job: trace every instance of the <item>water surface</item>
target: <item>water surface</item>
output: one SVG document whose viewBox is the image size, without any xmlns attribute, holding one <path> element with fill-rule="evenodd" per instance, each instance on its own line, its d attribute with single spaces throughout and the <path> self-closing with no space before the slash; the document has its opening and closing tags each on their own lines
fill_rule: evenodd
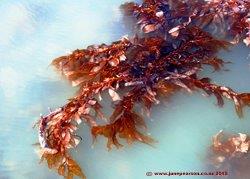
<svg viewBox="0 0 250 179">
<path fill-rule="evenodd" d="M 109 43 L 130 32 L 125 28 L 118 5 L 126 1 L 118 0 L 98 1 L 76 0 L 63 0 L 59 1 L 41 0 L 1 0 L 0 5 L 0 63 L 0 98 L 1 102 L 0 113 L 0 178 L 29 179 L 61 178 L 56 174 L 48 169 L 45 164 L 39 164 L 39 159 L 34 146 L 31 145 L 37 142 L 37 133 L 32 126 L 41 113 L 47 113 L 47 107 L 55 108 L 64 104 L 68 98 L 72 97 L 75 91 L 68 82 L 62 79 L 49 65 L 52 59 L 78 48 L 83 48 L 90 44 Z M 151 118 L 147 120 L 148 131 L 158 142 L 152 147 L 138 143 L 130 146 L 126 146 L 119 150 L 115 149 L 109 152 L 105 148 L 106 140 L 100 137 L 94 148 L 91 148 L 92 140 L 88 128 L 84 125 L 78 133 L 85 139 L 73 154 L 81 165 L 89 179 L 100 179 L 104 178 L 111 179 L 136 179 L 149 178 L 144 174 L 150 171 L 154 172 L 177 171 L 206 171 L 206 153 L 211 141 L 211 136 L 221 129 L 230 132 L 250 133 L 250 109 L 245 109 L 245 119 L 239 120 L 235 113 L 231 102 L 226 102 L 224 108 L 218 108 L 214 97 L 206 98 L 199 93 L 189 94 L 181 92 L 172 97 L 170 101 L 159 106 L 153 108 Z M 234 62 L 225 66 L 231 70 L 213 73 L 211 69 L 205 70 L 200 74 L 209 76 L 220 85 L 227 85 L 240 92 L 250 91 L 250 81 L 249 74 L 250 70 L 248 54 L 250 50 L 241 44 L 239 46 L 232 48 L 230 52 L 221 52 L 219 56 Z M 185 176 L 181 178 L 193 178 Z"/>
</svg>

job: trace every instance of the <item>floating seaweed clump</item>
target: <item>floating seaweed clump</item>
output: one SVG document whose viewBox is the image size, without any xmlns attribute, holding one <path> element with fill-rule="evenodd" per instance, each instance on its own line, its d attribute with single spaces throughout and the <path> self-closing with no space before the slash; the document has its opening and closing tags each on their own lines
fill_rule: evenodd
<svg viewBox="0 0 250 179">
<path fill-rule="evenodd" d="M 198 26 L 203 29 L 207 29 L 208 28 L 213 31 L 214 34 L 224 35 L 226 37 L 233 37 L 233 43 L 237 43 L 241 38 L 247 46 L 250 44 L 250 15 L 249 11 L 250 7 L 250 2 L 247 0 L 212 0 L 208 1 L 200 0 L 191 1 L 177 0 L 144 0 L 141 5 L 132 2 L 124 4 L 122 7 L 127 15 L 129 15 L 135 18 L 137 23 L 136 27 L 140 29 L 144 33 L 150 33 L 154 32 L 166 34 L 166 32 L 174 36 L 178 36 L 180 29 L 185 27 L 194 25 Z"/>
<path fill-rule="evenodd" d="M 216 56 L 217 52 L 222 49 L 228 50 L 230 43 L 217 39 L 207 32 L 203 28 L 198 22 L 202 22 L 200 18 L 202 13 L 208 14 L 213 13 L 202 9 L 220 6 L 214 1 L 209 2 L 201 1 L 185 1 L 181 1 L 145 0 L 142 5 L 131 3 L 123 5 L 126 13 L 134 15 L 138 19 L 138 23 L 143 30 L 142 35 L 131 37 L 125 37 L 109 45 L 105 44 L 89 46 L 85 49 L 75 50 L 70 55 L 57 58 L 52 63 L 73 85 L 79 87 L 77 94 L 68 103 L 44 116 L 39 120 L 39 140 L 42 150 L 42 159 L 47 161 L 49 168 L 56 168 L 59 174 L 69 178 L 75 176 L 85 177 L 80 167 L 70 156 L 70 148 L 75 148 L 82 138 L 75 133 L 82 121 L 88 124 L 94 140 L 101 134 L 108 139 L 107 146 L 109 150 L 114 146 L 118 148 L 122 146 L 120 138 L 125 139 L 129 144 L 137 141 L 152 145 L 154 140 L 142 132 L 147 127 L 142 116 L 135 110 L 135 105 L 140 104 L 146 113 L 150 112 L 151 106 L 159 103 L 162 97 L 167 97 L 179 91 L 184 90 L 191 93 L 196 90 L 203 90 L 209 95 L 215 95 L 219 106 L 223 106 L 224 98 L 234 101 L 236 111 L 239 117 L 243 117 L 243 107 L 250 104 L 250 93 L 237 93 L 228 87 L 213 84 L 209 78 L 199 76 L 198 72 L 206 66 L 211 66 L 216 71 L 222 69 L 225 62 Z M 103 114 L 101 102 L 103 93 L 108 93 L 114 106 L 114 110 L 109 119 Z M 247 1 L 233 1 L 241 9 L 250 5 Z M 235 34 L 245 35 L 246 27 L 241 25 L 243 29 Z M 231 6 L 227 1 L 219 1 L 224 7 Z M 215 20 L 211 20 L 210 24 L 216 24 Z M 242 16 L 247 17 L 245 10 Z M 222 11 L 223 15 L 227 16 L 226 12 Z M 237 22 L 238 15 L 234 17 Z M 231 26 L 233 21 L 229 20 Z"/>
<path fill-rule="evenodd" d="M 248 135 L 241 133 L 237 135 L 232 135 L 223 133 L 222 129 L 220 132 L 213 136 L 213 142 L 211 148 L 211 152 L 209 158 L 211 162 L 212 166 L 213 166 L 221 171 L 226 171 L 230 170 L 230 176 L 234 176 L 234 178 L 249 178 L 250 156 L 250 149 L 249 151 L 250 143 L 250 139 Z"/>
<path fill-rule="evenodd" d="M 217 33 L 226 37 L 231 36 L 234 38 L 234 42 L 238 42 L 240 38 L 244 40 L 242 41 L 248 46 L 250 42 L 250 15 L 249 11 L 250 7 L 250 1 L 248 0 L 197 0 L 144 0 L 142 4 L 140 5 L 132 2 L 121 5 L 127 15 L 132 16 L 137 19 L 137 27 L 144 33 L 149 33 L 154 32 L 166 34 L 167 31 L 170 35 L 178 36 L 179 29 L 194 25 L 198 26 L 203 29 L 210 27 L 210 32 L 212 29 L 214 34 Z"/>
</svg>

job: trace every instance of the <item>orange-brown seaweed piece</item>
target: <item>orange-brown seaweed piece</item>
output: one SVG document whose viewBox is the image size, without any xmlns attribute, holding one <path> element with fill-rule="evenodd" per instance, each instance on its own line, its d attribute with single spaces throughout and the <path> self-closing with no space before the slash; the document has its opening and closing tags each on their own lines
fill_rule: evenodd
<svg viewBox="0 0 250 179">
<path fill-rule="evenodd" d="M 218 170 L 223 171 L 227 171 L 229 174 L 231 179 L 232 178 L 241 179 L 245 179 L 249 178 L 250 156 L 249 148 L 250 144 L 250 140 L 248 135 L 241 133 L 237 135 L 226 134 L 221 130 L 220 132 L 213 136 L 213 142 L 211 148 L 211 153 L 209 159 L 214 167 Z"/>
</svg>

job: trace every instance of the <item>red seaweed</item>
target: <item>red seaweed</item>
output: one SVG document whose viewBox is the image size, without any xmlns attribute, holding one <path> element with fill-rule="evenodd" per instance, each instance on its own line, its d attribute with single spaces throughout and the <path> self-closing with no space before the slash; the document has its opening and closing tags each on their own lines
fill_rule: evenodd
<svg viewBox="0 0 250 179">
<path fill-rule="evenodd" d="M 144 0 L 141 5 L 132 2 L 123 4 L 122 8 L 125 12 L 125 14 L 136 18 L 137 22 L 137 27 L 144 33 L 150 33 L 152 32 L 163 33 L 165 36 L 167 32 L 173 36 L 178 36 L 179 30 L 188 26 L 196 25 L 203 29 L 210 27 L 210 31 L 216 32 L 220 35 L 229 36 L 233 36 L 233 43 L 239 42 L 239 39 L 243 39 L 243 42 L 248 46 L 250 42 L 250 15 L 249 11 L 250 7 L 250 1 L 246 0 L 212 0 L 208 1 L 202 0 L 190 0 L 186 1 L 182 0 Z"/>
<path fill-rule="evenodd" d="M 209 157 L 209 159 L 213 167 L 221 171 L 226 171 L 230 172 L 230 176 L 234 178 L 240 179 L 241 178 L 249 178 L 250 155 L 249 148 L 250 142 L 249 135 L 241 133 L 237 134 L 239 135 L 234 135 L 225 133 L 221 130 L 220 132 L 213 136 L 213 139 Z"/>
<path fill-rule="evenodd" d="M 111 44 L 91 45 L 84 49 L 74 51 L 69 55 L 60 57 L 52 61 L 52 65 L 75 86 L 79 87 L 77 94 L 68 103 L 44 116 L 39 120 L 39 140 L 42 150 L 42 158 L 47 161 L 49 168 L 56 168 L 59 174 L 71 179 L 75 175 L 85 179 L 85 176 L 79 165 L 70 157 L 70 149 L 76 147 L 82 138 L 75 133 L 82 120 L 90 126 L 94 142 L 100 134 L 108 139 L 107 146 L 109 150 L 114 146 L 118 148 L 122 146 L 120 138 L 125 139 L 130 144 L 136 141 L 152 145 L 155 140 L 144 134 L 146 127 L 145 121 L 135 108 L 138 103 L 148 115 L 152 106 L 160 103 L 163 97 L 167 97 L 181 90 L 191 93 L 196 90 L 203 90 L 209 95 L 215 95 L 219 107 L 224 105 L 224 98 L 233 101 L 237 115 L 243 118 L 243 106 L 250 106 L 250 93 L 238 93 L 228 87 L 213 84 L 208 77 L 202 77 L 197 73 L 208 65 L 216 71 L 221 70 L 226 62 L 216 56 L 217 52 L 222 49 L 228 50 L 230 42 L 215 38 L 212 34 L 205 31 L 207 26 L 217 26 L 237 38 L 242 39 L 248 45 L 245 40 L 249 38 L 249 1 L 237 0 L 226 1 L 220 0 L 207 2 L 203 1 L 190 1 L 144 0 L 143 4 L 127 3 L 122 6 L 126 15 L 134 16 L 137 20 L 137 24 L 141 30 L 140 34 L 130 38 L 125 37 Z M 101 95 L 108 93 L 114 106 L 114 110 L 109 118 L 102 113 Z"/>
</svg>

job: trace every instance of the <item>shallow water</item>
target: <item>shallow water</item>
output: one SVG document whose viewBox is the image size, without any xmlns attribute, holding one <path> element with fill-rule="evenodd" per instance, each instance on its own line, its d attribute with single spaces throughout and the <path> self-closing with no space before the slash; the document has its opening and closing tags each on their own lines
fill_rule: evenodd
<svg viewBox="0 0 250 179">
<path fill-rule="evenodd" d="M 45 179 L 43 178 L 60 178 L 57 174 L 47 169 L 46 164 L 40 164 L 36 149 L 32 144 L 37 142 L 37 133 L 32 126 L 41 113 L 47 113 L 47 107 L 55 108 L 65 103 L 67 99 L 74 95 L 74 89 L 53 70 L 49 65 L 52 59 L 78 48 L 83 48 L 90 44 L 107 43 L 118 39 L 129 32 L 124 26 L 119 8 L 120 4 L 126 1 L 111 0 L 107 1 L 67 0 L 56 1 L 44 0 L 1 0 L 0 5 L 0 63 L 0 98 L 1 102 L 0 113 L 0 178 L 12 178 L 16 179 L 29 178 Z M 111 179 L 134 179 L 149 178 L 144 174 L 150 171 L 154 172 L 179 171 L 206 171 L 206 154 L 211 141 L 211 136 L 222 129 L 228 132 L 235 132 L 250 133 L 250 110 L 246 108 L 244 120 L 240 120 L 235 114 L 233 104 L 227 101 L 223 108 L 217 108 L 214 97 L 206 98 L 199 93 L 189 94 L 181 92 L 171 98 L 169 102 L 153 108 L 151 118 L 147 120 L 148 131 L 158 142 L 152 147 L 139 143 L 129 146 L 125 145 L 122 149 L 108 152 L 105 147 L 105 139 L 99 137 L 95 146 L 91 149 L 92 141 L 88 127 L 82 126 L 79 134 L 85 139 L 73 154 L 81 165 L 89 179 L 100 179 L 104 178 Z M 241 44 L 239 46 L 232 48 L 230 52 L 221 52 L 220 56 L 233 62 L 224 67 L 231 70 L 213 73 L 211 69 L 205 70 L 200 74 L 210 76 L 218 84 L 229 86 L 240 92 L 250 91 L 250 80 L 249 49 Z M 181 176 L 184 178 L 194 178 L 194 177 Z M 195 178 L 205 178 L 197 176 Z"/>
</svg>

